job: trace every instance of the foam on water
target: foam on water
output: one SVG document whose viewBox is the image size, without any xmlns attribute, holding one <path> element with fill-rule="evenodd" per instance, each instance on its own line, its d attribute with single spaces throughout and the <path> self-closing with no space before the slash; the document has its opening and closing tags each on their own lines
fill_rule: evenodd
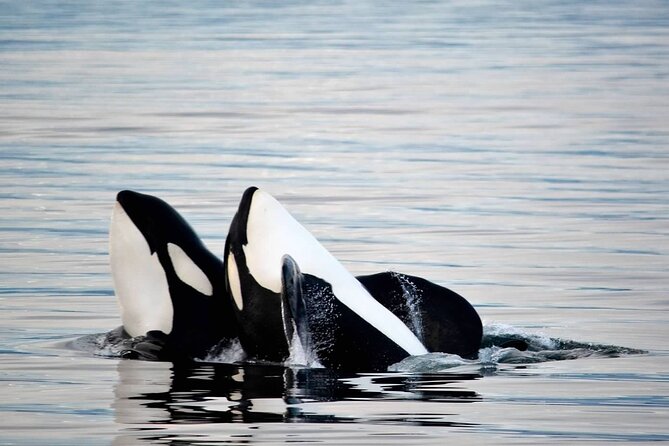
<svg viewBox="0 0 669 446">
<path fill-rule="evenodd" d="M 231 364 L 243 361 L 247 357 L 238 339 L 234 339 L 230 341 L 220 344 L 212 348 L 206 357 L 200 362 L 215 363 L 227 363 Z"/>
<path fill-rule="evenodd" d="M 302 344 L 296 329 L 294 329 L 289 348 L 289 356 L 283 365 L 290 367 L 324 368 L 319 361 L 317 356 L 312 349 L 306 350 Z"/>
<path fill-rule="evenodd" d="M 481 348 L 478 353 L 477 359 L 464 359 L 457 355 L 442 353 L 430 353 L 426 355 L 408 357 L 397 363 L 389 366 L 388 371 L 429 373 L 448 371 L 476 371 L 483 374 L 495 373 L 502 364 L 527 364 L 592 357 L 617 357 L 626 355 L 647 353 L 643 350 L 611 345 L 588 343 L 549 337 L 545 335 L 527 332 L 516 327 L 500 324 L 492 324 L 484 327 L 484 333 Z"/>
<path fill-rule="evenodd" d="M 116 329 L 109 332 L 85 335 L 71 341 L 66 345 L 70 348 L 92 354 L 98 356 L 112 358 L 122 358 L 123 352 L 127 351 L 138 342 L 145 338 L 143 336 L 132 338 L 123 338 L 116 335 Z"/>
<path fill-rule="evenodd" d="M 438 372 L 460 372 L 490 374 L 494 373 L 503 365 L 531 364 L 544 362 L 579 359 L 591 357 L 612 358 L 626 355 L 643 354 L 648 352 L 642 350 L 613 345 L 589 343 L 550 337 L 539 333 L 532 333 L 513 326 L 501 324 L 485 325 L 482 343 L 476 359 L 466 359 L 454 354 L 434 352 L 417 356 L 410 356 L 399 362 L 389 366 L 387 371 L 396 372 L 433 373 Z M 138 343 L 143 341 L 146 337 L 125 338 L 118 336 L 118 329 L 105 333 L 86 335 L 70 342 L 68 347 L 103 357 L 120 358 Z M 214 363 L 258 363 L 247 359 L 239 341 L 235 340 L 213 347 L 207 356 L 197 362 Z M 323 368 L 313 351 L 305 351 L 295 330 L 289 356 L 283 365 L 289 367 Z"/>
<path fill-rule="evenodd" d="M 104 333 L 97 333 L 82 336 L 71 341 L 66 344 L 68 348 L 88 353 L 97 356 L 111 358 L 122 358 L 137 344 L 146 340 L 146 336 L 128 337 L 120 336 L 120 328 Z M 235 364 L 247 360 L 246 355 L 238 338 L 215 345 L 204 358 L 195 358 L 195 362 Z M 290 354 L 283 365 L 291 367 L 323 368 L 314 352 L 310 350 L 305 351 L 295 329 L 290 347 Z M 249 363 L 257 363 L 250 359 Z"/>
</svg>

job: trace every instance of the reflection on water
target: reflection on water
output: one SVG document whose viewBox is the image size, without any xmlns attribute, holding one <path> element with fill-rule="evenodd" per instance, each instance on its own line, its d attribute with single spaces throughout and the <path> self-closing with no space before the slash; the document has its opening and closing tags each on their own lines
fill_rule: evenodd
<svg viewBox="0 0 669 446">
<path fill-rule="evenodd" d="M 376 432 L 386 431 L 389 441 L 429 439 L 419 427 L 456 428 L 470 428 L 475 425 L 454 418 L 461 403 L 481 401 L 480 395 L 467 388 L 467 382 L 480 378 L 474 374 L 357 374 L 345 375 L 322 369 L 296 369 L 267 366 L 219 364 L 215 365 L 156 363 L 126 360 L 118 362 L 118 381 L 114 388 L 114 421 L 125 428 L 113 444 L 131 444 L 138 441 L 157 442 L 185 438 L 196 444 L 227 443 L 242 434 L 245 443 L 263 442 L 266 438 L 265 430 L 242 429 L 240 434 L 240 426 L 262 427 L 274 423 L 308 423 L 318 426 L 316 430 L 294 427 L 292 436 L 303 441 L 326 440 L 329 434 L 339 438 L 347 431 L 322 430 L 324 425 L 358 423 L 380 426 L 357 434 L 357 441 L 373 441 Z M 397 412 L 398 404 L 402 405 L 403 411 Z M 285 429 L 276 427 L 276 433 Z M 382 426 L 394 426 L 388 430 Z"/>
<path fill-rule="evenodd" d="M 237 423 L 300 422 L 323 423 L 367 421 L 376 423 L 439 424 L 446 426 L 455 424 L 445 419 L 441 421 L 426 419 L 424 414 L 375 413 L 367 411 L 342 411 L 337 404 L 349 401 L 369 401 L 382 406 L 384 401 L 472 402 L 480 400 L 480 396 L 465 387 L 467 381 L 479 378 L 473 374 L 426 375 L 376 374 L 340 374 L 324 369 L 295 369 L 280 367 L 247 365 L 153 364 L 146 365 L 138 361 L 125 360 L 118 364 L 119 381 L 114 390 L 116 399 L 113 406 L 118 423 L 148 425 L 158 423 Z"/>
</svg>

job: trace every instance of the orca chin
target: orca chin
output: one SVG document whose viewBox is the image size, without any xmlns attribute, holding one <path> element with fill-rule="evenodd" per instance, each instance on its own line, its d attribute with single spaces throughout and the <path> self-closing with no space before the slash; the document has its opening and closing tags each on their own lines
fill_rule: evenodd
<svg viewBox="0 0 669 446">
<path fill-rule="evenodd" d="M 237 338 L 237 328 L 229 298 L 225 290 L 223 263 L 207 249 L 190 226 L 178 212 L 163 200 L 153 196 L 126 190 L 118 193 L 111 220 L 110 235 L 110 260 L 115 293 L 119 302 L 124 335 L 137 340 L 132 346 L 136 354 L 127 356 L 148 359 L 200 358 L 220 342 Z"/>
</svg>

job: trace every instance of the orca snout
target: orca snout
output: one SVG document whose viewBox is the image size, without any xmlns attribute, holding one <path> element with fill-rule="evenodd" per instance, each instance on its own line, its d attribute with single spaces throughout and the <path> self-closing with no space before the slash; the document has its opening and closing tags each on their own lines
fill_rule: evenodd
<svg viewBox="0 0 669 446">
<path fill-rule="evenodd" d="M 124 207 L 124 208 L 140 201 L 143 194 L 130 190 L 123 190 L 118 192 L 116 197 L 116 201 Z"/>
</svg>

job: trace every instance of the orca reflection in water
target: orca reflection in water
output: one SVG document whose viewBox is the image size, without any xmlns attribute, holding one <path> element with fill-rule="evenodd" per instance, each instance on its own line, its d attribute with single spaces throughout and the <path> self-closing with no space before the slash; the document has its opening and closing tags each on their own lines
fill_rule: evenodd
<svg viewBox="0 0 669 446">
<path fill-rule="evenodd" d="M 369 403 L 392 400 L 409 402 L 430 401 L 437 404 L 468 403 L 479 401 L 482 397 L 468 387 L 468 383 L 480 377 L 476 374 L 442 374 L 438 375 L 418 374 L 356 374 L 327 369 L 296 369 L 267 365 L 242 364 L 164 363 L 136 361 L 119 361 L 117 368 L 119 376 L 114 387 L 115 400 L 112 406 L 116 423 L 132 425 L 136 429 L 127 429 L 124 435 L 131 437 L 147 435 L 154 442 L 161 432 L 155 429 L 156 423 L 187 424 L 202 429 L 211 423 L 220 427 L 221 423 L 344 422 L 369 422 L 369 405 L 365 403 L 351 408 L 343 417 L 336 402 L 365 401 Z M 383 419 L 376 413 L 373 419 L 377 422 L 410 425 L 435 422 L 423 413 L 408 414 L 402 411 L 398 413 L 389 412 Z M 203 443 L 217 442 L 207 435 L 210 430 L 200 430 Z M 214 435 L 223 434 L 230 430 L 217 428 Z M 449 425 L 454 421 L 444 418 L 443 425 Z M 173 431 L 167 430 L 164 435 L 174 435 Z"/>
<path fill-rule="evenodd" d="M 281 306 L 283 256 L 288 255 L 295 259 L 305 273 L 323 280 L 330 285 L 337 308 L 322 307 L 322 311 L 337 311 L 336 323 L 341 324 L 338 341 L 328 356 L 337 360 L 321 362 L 325 367 L 378 370 L 407 356 L 428 353 L 424 346 L 405 324 L 371 296 L 367 290 L 301 225 L 273 197 L 253 186 L 245 191 L 238 210 L 232 222 L 226 243 L 225 256 L 227 289 L 232 297 L 239 324 L 240 342 L 249 356 L 267 360 L 282 361 L 288 356 L 288 345 L 285 338 Z M 361 338 L 374 339 L 378 342 L 369 350 L 343 348 L 343 346 L 356 346 Z"/>
<path fill-rule="evenodd" d="M 131 337 L 130 347 L 124 356 L 145 359 L 188 359 L 204 357 L 213 346 L 237 338 L 236 322 L 224 287 L 224 264 L 207 249 L 190 226 L 176 210 L 159 198 L 126 190 L 118 193 L 112 217 L 110 233 L 110 260 L 115 292 L 120 306 L 123 326 L 111 333 L 120 338 Z"/>
</svg>

